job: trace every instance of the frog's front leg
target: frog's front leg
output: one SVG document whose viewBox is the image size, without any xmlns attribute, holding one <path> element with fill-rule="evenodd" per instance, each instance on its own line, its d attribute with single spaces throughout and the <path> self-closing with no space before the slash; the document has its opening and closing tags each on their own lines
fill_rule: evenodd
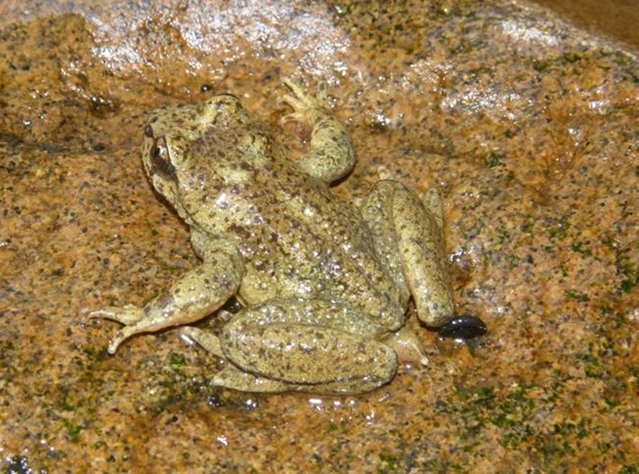
<svg viewBox="0 0 639 474">
<path fill-rule="evenodd" d="M 420 320 L 430 326 L 442 326 L 454 316 L 454 305 L 447 261 L 444 247 L 442 226 L 443 220 L 441 202 L 435 189 L 426 193 L 423 204 L 414 192 L 402 184 L 389 180 L 378 182 L 364 202 L 361 211 L 364 218 L 368 223 L 376 243 L 377 252 L 390 270 L 390 274 L 400 288 L 407 287 L 414 298 Z"/>
<path fill-rule="evenodd" d="M 88 318 L 103 318 L 117 321 L 125 325 L 109 343 L 108 352 L 113 355 L 121 343 L 132 335 L 147 332 L 154 332 L 169 327 L 194 322 L 216 310 L 231 296 L 237 291 L 241 280 L 243 269 L 239 253 L 232 244 L 219 242 L 217 246 L 213 246 L 209 251 L 203 254 L 203 263 L 189 271 L 170 287 L 142 308 L 129 305 L 122 307 L 109 307 L 90 312 Z M 194 246 L 198 245 L 194 240 Z"/>
<path fill-rule="evenodd" d="M 315 97 L 305 92 L 300 85 L 291 80 L 287 78 L 283 82 L 292 91 L 292 95 L 285 95 L 281 100 L 293 108 L 294 112 L 284 117 L 283 122 L 296 121 L 310 123 L 313 127 L 309 153 L 298 162 L 298 166 L 308 174 L 327 183 L 332 182 L 346 175 L 354 166 L 355 158 L 352 144 L 349 133 L 344 125 L 337 119 L 333 115 L 325 95 L 321 93 Z"/>
<path fill-rule="evenodd" d="M 184 332 L 216 355 L 224 355 L 232 364 L 214 377 L 212 384 L 243 391 L 275 392 L 288 391 L 303 391 L 317 393 L 359 393 L 371 390 L 391 380 L 397 369 L 397 356 L 390 346 L 377 340 L 384 333 L 384 329 L 378 326 L 368 317 L 339 303 L 325 300 L 276 299 L 254 308 L 248 308 L 239 313 L 225 327 L 219 340 L 193 328 L 185 328 Z"/>
</svg>

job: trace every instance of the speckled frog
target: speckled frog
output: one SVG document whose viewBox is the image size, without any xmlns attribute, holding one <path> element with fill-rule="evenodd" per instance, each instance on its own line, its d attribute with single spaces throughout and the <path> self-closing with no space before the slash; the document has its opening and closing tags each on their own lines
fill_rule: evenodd
<svg viewBox="0 0 639 474">
<path fill-rule="evenodd" d="M 143 307 L 109 307 L 92 312 L 89 317 L 113 319 L 125 325 L 110 343 L 108 351 L 113 355 L 124 340 L 132 335 L 195 322 L 221 307 L 233 295 L 244 306 L 224 327 L 220 337 L 187 325 L 181 332 L 215 355 L 228 361 L 211 383 L 243 391 L 278 392 L 293 390 L 320 393 L 361 393 L 383 385 L 394 377 L 400 356 L 426 362 L 419 339 L 404 327 L 409 297 L 413 297 L 420 320 L 429 326 L 439 326 L 451 320 L 454 309 L 443 242 L 441 201 L 435 189 L 428 192 L 422 200 L 406 186 L 387 179 L 376 184 L 359 209 L 330 193 L 330 183 L 345 176 L 354 165 L 354 153 L 348 130 L 333 115 L 324 95 L 312 96 L 288 78 L 283 82 L 292 92 L 282 98 L 294 111 L 283 119 L 306 122 L 313 126 L 309 153 L 296 163 L 290 160 L 265 125 L 253 121 L 234 95 L 218 95 L 199 105 L 177 105 L 157 110 L 144 129 L 143 165 L 155 189 L 163 195 L 190 227 L 192 246 L 202 262 Z"/>
</svg>

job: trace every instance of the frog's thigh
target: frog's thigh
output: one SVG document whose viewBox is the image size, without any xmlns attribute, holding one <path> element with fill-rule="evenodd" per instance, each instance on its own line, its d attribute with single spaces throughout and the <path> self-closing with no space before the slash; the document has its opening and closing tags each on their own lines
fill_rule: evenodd
<svg viewBox="0 0 639 474">
<path fill-rule="evenodd" d="M 397 368 L 397 356 L 391 347 L 359 333 L 348 332 L 338 329 L 339 320 L 319 315 L 313 320 L 303 311 L 293 314 L 301 309 L 294 299 L 290 305 L 284 305 L 280 300 L 254 309 L 247 309 L 240 313 L 225 327 L 221 338 L 222 348 L 227 358 L 243 371 L 287 383 L 290 390 L 301 390 L 337 393 L 346 391 L 351 393 L 373 389 L 391 380 Z M 348 320 L 342 326 L 349 327 Z M 291 310 L 282 310 L 286 306 Z"/>
<path fill-rule="evenodd" d="M 431 326 L 438 326 L 447 322 L 454 315 L 454 308 L 448 268 L 443 241 L 441 206 L 436 191 L 429 191 L 423 204 L 414 192 L 402 184 L 389 180 L 378 182 L 362 206 L 362 215 L 368 223 L 375 240 L 378 251 L 387 262 L 392 272 L 401 274 L 415 301 L 419 318 L 425 323 Z"/>
<path fill-rule="evenodd" d="M 323 384 L 295 384 L 256 375 L 249 372 L 245 372 L 233 365 L 230 364 L 215 375 L 211 381 L 211 385 L 225 387 L 247 392 L 270 393 L 292 391 L 303 391 L 316 393 L 345 394 L 361 393 L 379 387 L 379 382 L 372 380 L 355 380 L 348 382 L 343 381 Z M 210 353 L 219 357 L 224 357 L 219 339 L 215 336 L 198 328 L 186 326 L 180 330 L 180 334 L 187 337 L 201 346 Z"/>
</svg>

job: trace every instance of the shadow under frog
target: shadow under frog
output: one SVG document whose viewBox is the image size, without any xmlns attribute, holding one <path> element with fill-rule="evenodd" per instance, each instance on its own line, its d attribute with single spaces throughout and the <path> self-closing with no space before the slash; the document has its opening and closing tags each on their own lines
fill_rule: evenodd
<svg viewBox="0 0 639 474">
<path fill-rule="evenodd" d="M 294 111 L 283 119 L 307 122 L 313 127 L 309 153 L 297 163 L 289 160 L 266 126 L 252 121 L 238 99 L 231 95 L 218 95 L 198 105 L 177 105 L 157 110 L 144 129 L 143 165 L 154 187 L 173 206 L 190 229 L 193 248 L 203 262 L 143 307 L 109 307 L 92 312 L 89 317 L 115 320 L 125 325 L 110 343 L 108 353 L 114 354 L 121 343 L 132 335 L 192 323 L 219 309 L 232 295 L 244 306 L 224 327 L 220 338 L 188 325 L 180 331 L 229 364 L 214 377 L 212 384 L 239 390 L 265 392 L 299 391 L 350 394 L 368 391 L 387 383 L 396 373 L 399 356 L 427 363 L 419 339 L 404 327 L 409 299 L 412 295 L 420 320 L 429 326 L 442 326 L 455 315 L 443 242 L 441 201 L 435 189 L 428 192 L 422 200 L 406 186 L 387 179 L 376 184 L 359 209 L 332 194 L 328 186 L 351 171 L 355 160 L 350 136 L 344 125 L 333 116 L 324 95 L 312 96 L 291 80 L 283 80 L 292 93 L 282 98 Z"/>
</svg>

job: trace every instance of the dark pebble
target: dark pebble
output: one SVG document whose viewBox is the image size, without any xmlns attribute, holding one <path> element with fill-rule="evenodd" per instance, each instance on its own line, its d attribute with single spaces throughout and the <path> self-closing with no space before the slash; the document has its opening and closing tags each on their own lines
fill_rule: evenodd
<svg viewBox="0 0 639 474">
<path fill-rule="evenodd" d="M 213 408 L 217 408 L 225 406 L 225 403 L 219 395 L 213 394 L 215 395 L 210 395 L 207 402 L 209 406 Z"/>
<path fill-rule="evenodd" d="M 487 330 L 486 324 L 478 317 L 470 315 L 463 315 L 455 318 L 443 326 L 439 330 L 439 335 L 444 338 L 465 339 L 472 339 L 486 334 Z"/>
<path fill-rule="evenodd" d="M 18 457 L 8 458 L 8 466 L 5 472 L 7 474 L 31 474 L 32 472 L 28 465 L 26 457 Z"/>
</svg>

